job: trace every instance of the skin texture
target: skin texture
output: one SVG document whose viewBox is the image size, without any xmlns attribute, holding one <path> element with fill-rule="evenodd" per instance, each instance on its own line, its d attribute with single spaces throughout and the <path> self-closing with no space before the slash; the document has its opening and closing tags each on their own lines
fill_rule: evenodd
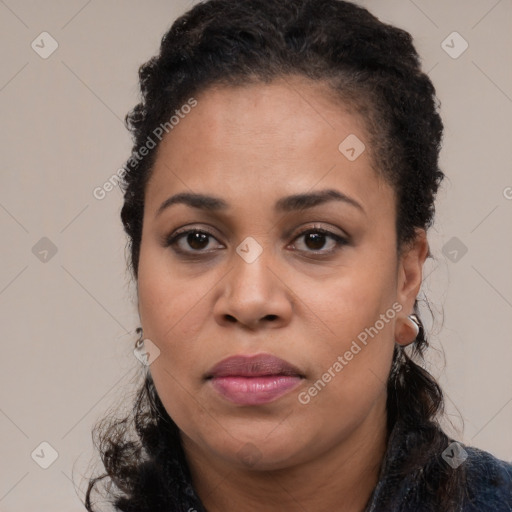
<svg viewBox="0 0 512 512">
<path fill-rule="evenodd" d="M 378 471 L 386 446 L 386 382 L 390 369 L 394 344 L 412 341 L 404 318 L 411 313 L 421 284 L 422 268 L 428 249 L 424 230 L 418 230 L 417 240 L 397 255 L 395 223 L 396 210 L 394 190 L 373 171 L 368 149 L 351 162 L 337 148 L 350 133 L 364 142 L 367 138 L 362 121 L 331 101 L 320 84 L 296 77 L 265 84 L 210 88 L 195 97 L 199 104 L 164 138 L 159 147 L 154 169 L 146 190 L 138 285 L 139 312 L 144 333 L 162 351 L 150 368 L 158 393 L 167 411 L 180 428 L 195 486 L 208 511 L 362 510 L 376 484 Z M 297 366 L 305 377 L 296 389 L 270 403 L 256 406 L 238 406 L 221 397 L 203 377 L 212 366 L 230 355 L 270 353 Z M 356 338 L 396 304 L 401 308 L 368 342 L 307 404 L 299 403 L 298 394 L 307 390 L 349 349 Z M 334 201 L 290 213 L 275 213 L 274 204 L 280 197 L 325 189 L 335 189 L 358 201 L 365 212 L 347 203 Z M 221 196 L 230 206 L 223 212 L 209 212 L 178 203 L 155 215 L 165 199 L 181 191 Z M 175 246 L 194 256 L 179 255 L 163 240 L 184 226 L 213 233 L 201 243 L 190 246 L 185 235 Z M 250 264 L 235 251 L 246 237 L 254 238 L 263 252 Z M 341 247 L 330 236 L 313 242 L 299 232 L 320 227 L 348 239 Z"/>
</svg>

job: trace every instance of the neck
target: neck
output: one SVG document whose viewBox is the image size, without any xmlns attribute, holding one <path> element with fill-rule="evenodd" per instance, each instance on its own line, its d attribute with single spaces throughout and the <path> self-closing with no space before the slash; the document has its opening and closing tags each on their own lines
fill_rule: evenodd
<svg viewBox="0 0 512 512">
<path fill-rule="evenodd" d="M 326 452 L 292 467 L 269 471 L 246 470 L 210 457 L 187 437 L 183 435 L 183 444 L 189 465 L 195 489 L 208 512 L 250 512 L 263 509 L 267 512 L 280 512 L 284 510 L 314 510 L 318 512 L 363 512 L 378 481 L 380 466 L 384 456 L 387 444 L 386 412 L 385 401 L 378 401 L 363 422 L 346 438 Z"/>
</svg>

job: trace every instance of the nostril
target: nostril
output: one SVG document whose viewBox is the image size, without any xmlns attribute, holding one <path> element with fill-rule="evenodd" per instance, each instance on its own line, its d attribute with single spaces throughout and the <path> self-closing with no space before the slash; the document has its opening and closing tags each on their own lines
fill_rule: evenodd
<svg viewBox="0 0 512 512">
<path fill-rule="evenodd" d="M 237 322 L 237 319 L 233 316 L 229 314 L 226 314 L 225 317 L 226 320 L 230 322 L 235 323 Z M 264 319 L 273 321 L 277 319 L 278 318 L 277 315 L 273 314 L 269 314 L 264 317 Z"/>
</svg>

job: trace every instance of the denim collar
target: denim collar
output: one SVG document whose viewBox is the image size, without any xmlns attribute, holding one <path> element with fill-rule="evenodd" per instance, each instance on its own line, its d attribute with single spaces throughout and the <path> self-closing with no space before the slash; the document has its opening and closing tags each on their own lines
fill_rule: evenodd
<svg viewBox="0 0 512 512">
<path fill-rule="evenodd" d="M 414 451 L 418 452 L 425 442 L 422 438 L 420 431 L 416 428 L 397 423 L 391 431 L 386 452 L 382 462 L 378 482 L 369 499 L 364 512 L 440 512 L 432 491 L 436 489 L 439 475 L 439 465 L 448 464 L 441 454 L 432 453 L 427 461 L 416 463 L 404 477 L 403 468 L 404 463 L 417 462 L 408 460 Z M 466 457 L 464 461 L 449 470 L 464 472 L 457 491 L 459 498 L 453 508 L 458 512 L 512 512 L 512 463 L 501 460 L 486 451 L 457 442 Z M 445 434 L 439 426 L 433 426 L 445 440 L 445 451 L 455 441 Z M 424 454 L 428 452 L 429 446 L 425 446 Z"/>
</svg>

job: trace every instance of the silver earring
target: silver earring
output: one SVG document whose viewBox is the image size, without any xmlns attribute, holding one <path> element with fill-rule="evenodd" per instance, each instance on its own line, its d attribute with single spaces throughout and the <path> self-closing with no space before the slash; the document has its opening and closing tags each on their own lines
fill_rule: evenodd
<svg viewBox="0 0 512 512">
<path fill-rule="evenodd" d="M 413 344 L 416 340 L 419 334 L 422 327 L 421 323 L 415 314 L 412 314 L 405 317 L 407 319 L 401 327 L 396 340 L 397 344 L 398 343 L 403 347 Z"/>
<path fill-rule="evenodd" d="M 144 328 L 140 327 L 136 329 L 137 330 L 135 331 L 139 333 L 139 337 L 136 341 L 135 346 L 136 349 L 140 350 L 140 349 L 143 345 L 143 339 L 144 341 L 143 333 L 143 329 Z"/>
<path fill-rule="evenodd" d="M 139 337 L 136 341 L 134 351 L 133 351 L 135 356 L 144 366 L 148 366 L 149 362 L 149 354 L 146 349 L 144 342 L 143 330 L 140 326 L 136 331 L 140 333 Z"/>
<path fill-rule="evenodd" d="M 142 327 L 140 327 L 135 330 L 139 333 L 139 337 L 135 344 L 134 355 L 144 366 L 148 367 L 158 358 L 160 354 L 160 350 L 158 346 L 153 342 L 149 339 L 145 339 L 144 336 Z"/>
<path fill-rule="evenodd" d="M 420 333 L 421 323 L 416 314 L 411 314 L 407 316 L 411 321 L 411 325 L 412 325 L 416 333 L 415 336 L 415 340 Z"/>
</svg>

